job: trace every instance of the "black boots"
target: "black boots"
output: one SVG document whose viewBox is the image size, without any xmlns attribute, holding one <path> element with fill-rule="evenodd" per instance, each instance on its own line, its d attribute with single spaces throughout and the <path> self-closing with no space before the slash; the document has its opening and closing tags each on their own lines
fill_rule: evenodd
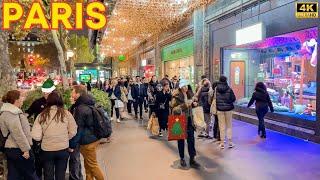
<svg viewBox="0 0 320 180">
<path fill-rule="evenodd" d="M 180 162 L 181 167 L 183 168 L 187 167 L 186 161 L 183 159 L 181 159 Z"/>
<path fill-rule="evenodd" d="M 190 159 L 190 167 L 195 169 L 199 169 L 201 166 L 200 164 L 193 159 Z"/>
<path fill-rule="evenodd" d="M 192 160 L 191 158 L 189 163 L 191 168 L 198 169 L 200 169 L 201 165 L 193 159 Z M 180 159 L 180 164 L 182 168 L 186 168 L 187 166 L 186 161 L 184 159 Z"/>
</svg>

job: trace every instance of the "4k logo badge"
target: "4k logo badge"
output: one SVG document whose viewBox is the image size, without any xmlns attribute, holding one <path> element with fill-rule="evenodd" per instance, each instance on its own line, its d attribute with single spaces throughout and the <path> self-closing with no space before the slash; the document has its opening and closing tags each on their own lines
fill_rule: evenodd
<svg viewBox="0 0 320 180">
<path fill-rule="evenodd" d="M 296 18 L 318 18 L 318 3 L 316 2 L 297 2 L 296 5 Z"/>
</svg>

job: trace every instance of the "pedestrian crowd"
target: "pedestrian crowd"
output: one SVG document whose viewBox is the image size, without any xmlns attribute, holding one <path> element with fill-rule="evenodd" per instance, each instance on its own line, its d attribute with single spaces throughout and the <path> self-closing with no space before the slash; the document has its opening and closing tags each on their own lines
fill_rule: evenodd
<svg viewBox="0 0 320 180">
<path fill-rule="evenodd" d="M 134 77 L 128 76 L 108 79 L 104 82 L 98 81 L 93 87 L 100 89 L 108 95 L 111 102 L 111 110 L 110 119 L 107 113 L 95 106 L 95 100 L 90 94 L 92 83 L 74 84 L 72 88 L 72 95 L 73 104 L 69 110 L 65 109 L 61 94 L 56 91 L 52 80 L 48 79 L 42 86 L 43 97 L 34 101 L 25 113 L 20 109 L 23 101 L 21 94 L 18 90 L 9 91 L 2 99 L 3 104 L 0 110 L 0 145 L 1 150 L 6 154 L 8 166 L 8 180 L 24 179 L 29 180 L 37 179 L 54 180 L 63 180 L 65 177 L 68 164 L 69 164 L 69 180 L 83 180 L 82 166 L 79 154 L 83 155 L 86 180 L 103 180 L 104 176 L 97 160 L 97 148 L 103 138 L 109 138 L 111 130 L 103 128 L 103 122 L 108 120 L 120 123 L 127 118 L 126 113 L 138 120 L 143 120 L 143 114 L 146 113 L 150 119 L 157 118 L 159 127 L 157 136 L 162 137 L 168 134 L 168 124 L 170 115 L 183 115 L 186 120 L 186 137 L 177 141 L 181 167 L 187 167 L 184 155 L 185 141 L 187 141 L 187 147 L 190 158 L 189 167 L 200 168 L 200 164 L 196 161 L 195 134 L 202 139 L 211 139 L 217 143 L 221 149 L 234 147 L 235 145 L 232 140 L 232 114 L 236 97 L 225 76 L 221 76 L 217 82 L 210 82 L 205 75 L 194 88 L 189 80 L 175 76 L 170 79 L 167 75 L 160 79 L 155 76 L 148 78 L 138 76 Z M 264 124 L 264 117 L 269 109 L 273 111 L 272 103 L 263 83 L 258 83 L 248 107 L 255 103 L 259 124 L 258 132 L 262 139 L 267 137 Z M 193 109 L 201 106 L 205 126 L 200 128 L 195 124 Z M 31 129 L 28 120 L 32 115 L 35 119 Z M 101 130 L 110 131 L 107 135 L 101 135 Z"/>
</svg>

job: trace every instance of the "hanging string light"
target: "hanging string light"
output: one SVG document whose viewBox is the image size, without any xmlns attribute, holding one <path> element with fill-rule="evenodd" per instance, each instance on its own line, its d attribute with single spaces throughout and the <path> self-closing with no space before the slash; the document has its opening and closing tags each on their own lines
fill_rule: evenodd
<svg viewBox="0 0 320 180">
<path fill-rule="evenodd" d="M 183 20 L 192 14 L 195 9 L 203 5 L 206 5 L 214 0 L 118 0 L 110 18 L 102 42 L 102 51 L 108 56 L 116 56 L 120 55 L 120 52 L 127 52 L 139 45 L 143 41 L 157 35 L 161 32 L 170 28 L 174 28 L 176 26 Z"/>
</svg>

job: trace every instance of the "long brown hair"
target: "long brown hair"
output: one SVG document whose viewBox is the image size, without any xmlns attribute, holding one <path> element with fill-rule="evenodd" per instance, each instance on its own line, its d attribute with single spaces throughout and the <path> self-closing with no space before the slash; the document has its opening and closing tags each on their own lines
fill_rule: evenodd
<svg viewBox="0 0 320 180">
<path fill-rule="evenodd" d="M 48 95 L 47 101 L 47 105 L 46 107 L 40 115 L 40 124 L 44 124 L 45 122 L 51 118 L 50 115 L 50 111 L 52 106 L 57 106 L 57 111 L 52 120 L 56 120 L 56 122 L 60 121 L 63 122 L 65 115 L 64 105 L 63 100 L 60 94 L 59 93 L 54 91 Z"/>
</svg>

